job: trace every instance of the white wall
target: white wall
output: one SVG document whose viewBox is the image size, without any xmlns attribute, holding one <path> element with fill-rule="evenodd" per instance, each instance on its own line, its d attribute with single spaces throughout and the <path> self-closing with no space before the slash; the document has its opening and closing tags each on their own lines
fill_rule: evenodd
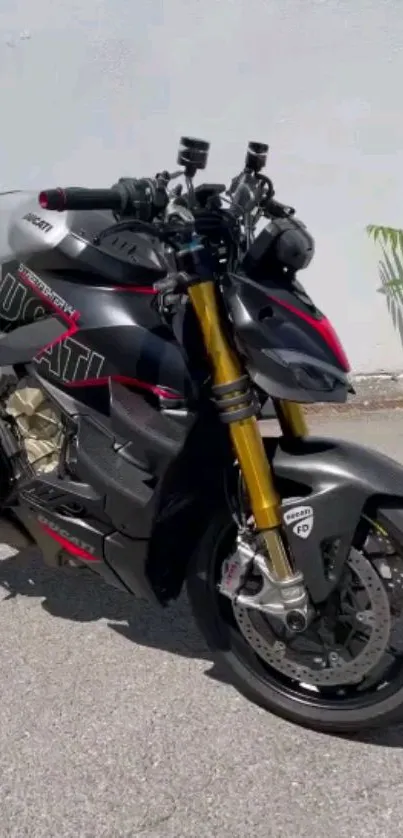
<svg viewBox="0 0 403 838">
<path fill-rule="evenodd" d="M 378 283 L 375 253 L 366 240 L 364 229 L 369 222 L 403 225 L 403 121 L 401 99 L 403 71 L 403 0 L 217 0 L 0 0 L 0 187 L 68 185 L 108 185 L 121 174 L 148 174 L 173 165 L 180 134 L 189 133 L 212 141 L 210 175 L 226 180 L 242 163 L 248 139 L 268 141 L 271 146 L 270 172 L 275 180 L 278 198 L 294 204 L 317 238 L 316 261 L 303 278 L 318 304 L 331 316 L 356 370 L 403 369 L 403 351 L 388 316 L 384 298 L 376 293 Z"/>
</svg>

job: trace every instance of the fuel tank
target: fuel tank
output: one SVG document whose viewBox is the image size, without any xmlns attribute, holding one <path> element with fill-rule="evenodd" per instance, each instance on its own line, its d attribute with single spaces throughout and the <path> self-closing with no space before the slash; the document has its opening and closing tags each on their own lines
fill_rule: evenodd
<svg viewBox="0 0 403 838">
<path fill-rule="evenodd" d="M 8 241 L 11 254 L 2 264 L 0 287 L 0 331 L 10 334 L 9 345 L 19 345 L 19 354 L 14 363 L 20 363 L 26 329 L 36 323 L 36 342 L 43 324 L 43 346 L 38 350 L 37 344 L 32 358 L 27 357 L 26 362 L 32 361 L 41 377 L 66 390 L 74 390 L 74 397 L 92 403 L 111 379 L 140 390 L 170 404 L 187 401 L 192 389 L 191 380 L 183 353 L 170 328 L 164 324 L 155 306 L 154 282 L 166 274 L 169 264 L 159 241 L 133 232 L 113 233 L 114 218 L 108 213 L 84 212 L 51 213 L 39 207 L 35 193 L 25 197 L 11 216 L 8 228 Z M 0 365 L 13 363 L 5 334 L 0 347 Z M 47 332 L 45 322 L 50 318 L 60 324 L 60 330 Z M 96 242 L 96 235 L 110 228 L 99 246 Z M 30 351 L 27 338 L 27 356 Z"/>
</svg>

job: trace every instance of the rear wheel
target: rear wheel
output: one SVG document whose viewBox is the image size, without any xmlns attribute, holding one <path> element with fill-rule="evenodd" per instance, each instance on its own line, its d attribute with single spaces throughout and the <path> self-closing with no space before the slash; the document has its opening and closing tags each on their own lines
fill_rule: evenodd
<svg viewBox="0 0 403 838">
<path fill-rule="evenodd" d="M 195 618 L 217 662 L 242 693 L 264 708 L 294 722 L 320 730 L 343 733 L 389 724 L 403 719 L 403 561 L 386 538 L 369 529 L 362 548 L 352 550 L 339 586 L 305 632 L 294 636 L 254 609 L 240 607 L 219 592 L 223 563 L 234 550 L 235 528 L 224 513 L 212 523 L 189 566 L 187 588 Z"/>
</svg>

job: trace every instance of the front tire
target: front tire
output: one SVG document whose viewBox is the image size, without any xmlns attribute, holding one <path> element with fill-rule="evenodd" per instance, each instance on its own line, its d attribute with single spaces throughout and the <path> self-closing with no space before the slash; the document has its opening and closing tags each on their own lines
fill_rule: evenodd
<svg viewBox="0 0 403 838">
<path fill-rule="evenodd" d="M 234 618 L 231 601 L 220 594 L 217 588 L 217 577 L 222 563 L 232 550 L 235 536 L 235 527 L 227 513 L 223 512 L 214 519 L 189 564 L 187 580 L 187 588 L 193 614 L 215 660 L 223 673 L 245 697 L 267 710 L 292 722 L 314 729 L 331 733 L 349 733 L 399 722 L 403 719 L 403 655 L 394 662 L 393 677 L 389 683 L 376 685 L 367 699 L 367 693 L 356 694 L 347 688 L 344 695 L 340 690 L 330 698 L 328 691 L 310 693 L 297 683 L 288 682 L 285 687 L 285 679 L 258 656 L 242 635 Z"/>
</svg>

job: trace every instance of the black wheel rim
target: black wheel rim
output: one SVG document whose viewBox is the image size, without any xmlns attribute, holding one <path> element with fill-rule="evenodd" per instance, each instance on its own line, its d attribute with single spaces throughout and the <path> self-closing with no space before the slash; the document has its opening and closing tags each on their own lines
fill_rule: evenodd
<svg viewBox="0 0 403 838">
<path fill-rule="evenodd" d="M 216 622 L 222 634 L 227 634 L 227 642 L 240 664 L 250 671 L 252 675 L 282 697 L 326 711 L 334 710 L 343 705 L 343 709 L 363 710 L 387 699 L 403 688 L 403 629 L 400 651 L 388 649 L 388 661 L 383 661 L 379 676 L 371 673 L 361 684 L 332 689 L 325 688 L 318 691 L 291 680 L 275 669 L 266 664 L 247 642 L 241 633 L 235 619 L 231 601 L 219 592 L 218 585 L 222 563 L 228 556 L 233 548 L 235 537 L 235 527 L 230 523 L 223 531 L 221 537 L 216 543 L 211 559 L 207 581 L 214 604 Z M 403 596 L 400 615 L 403 625 Z"/>
</svg>

